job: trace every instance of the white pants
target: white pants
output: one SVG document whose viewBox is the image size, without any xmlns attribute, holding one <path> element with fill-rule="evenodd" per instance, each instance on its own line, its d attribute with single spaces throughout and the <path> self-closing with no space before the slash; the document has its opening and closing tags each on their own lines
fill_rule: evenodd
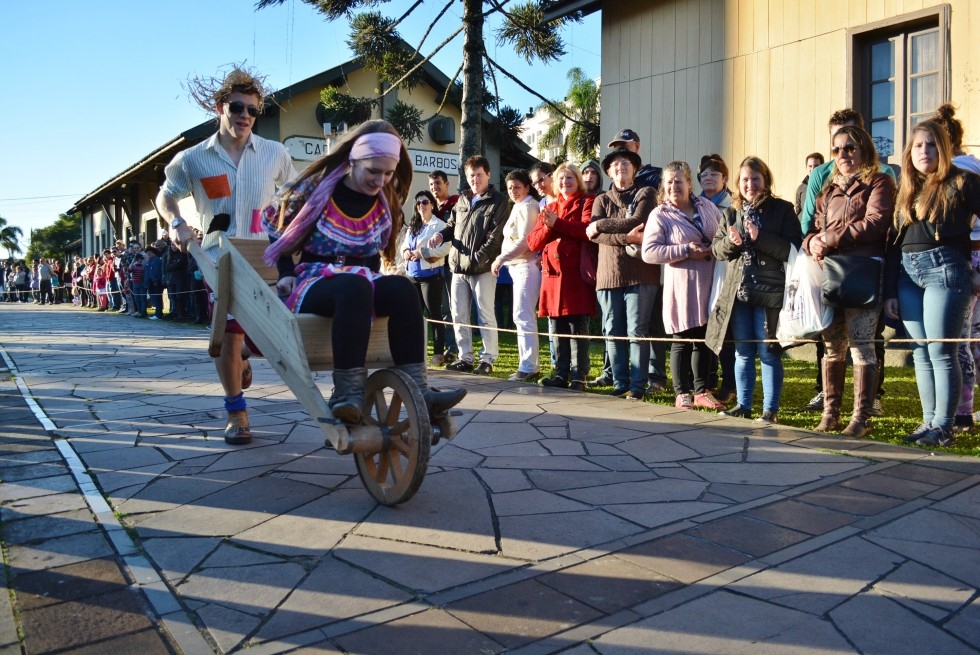
<svg viewBox="0 0 980 655">
<path fill-rule="evenodd" d="M 535 261 L 523 263 L 509 263 L 507 268 L 513 281 L 513 318 L 517 332 L 517 345 L 519 357 L 518 371 L 530 374 L 539 373 L 539 338 L 537 332 L 536 308 L 539 296 L 541 283 L 541 271 Z"/>
<path fill-rule="evenodd" d="M 470 323 L 472 304 L 475 298 L 478 313 L 477 324 L 481 329 L 482 348 L 480 354 L 480 361 L 492 364 L 499 355 L 497 327 L 494 309 L 496 282 L 496 278 L 491 272 L 478 275 L 454 274 L 452 278 L 451 295 L 451 309 L 460 360 L 474 363 L 474 353 L 472 339 L 472 329 L 464 325 Z"/>
</svg>

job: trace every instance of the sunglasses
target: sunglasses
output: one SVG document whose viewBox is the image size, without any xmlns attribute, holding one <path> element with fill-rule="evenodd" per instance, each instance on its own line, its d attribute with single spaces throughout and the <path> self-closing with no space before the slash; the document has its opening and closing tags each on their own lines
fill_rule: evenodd
<svg viewBox="0 0 980 655">
<path fill-rule="evenodd" d="M 833 147 L 831 151 L 834 157 L 838 156 L 842 152 L 846 155 L 851 155 L 860 147 L 855 144 L 846 144 L 846 145 L 837 147 Z"/>
<path fill-rule="evenodd" d="M 259 109 L 254 105 L 250 105 L 246 106 L 242 101 L 232 101 L 227 104 L 230 114 L 242 114 L 247 110 L 248 115 L 254 118 L 260 114 Z"/>
<path fill-rule="evenodd" d="M 429 200 L 425 198 L 421 198 L 416 201 L 417 206 L 418 205 L 429 205 L 430 201 Z"/>
</svg>

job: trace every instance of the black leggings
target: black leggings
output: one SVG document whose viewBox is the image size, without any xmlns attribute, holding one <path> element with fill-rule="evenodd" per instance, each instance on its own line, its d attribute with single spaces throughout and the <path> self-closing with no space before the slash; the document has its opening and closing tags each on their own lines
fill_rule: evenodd
<svg viewBox="0 0 980 655">
<path fill-rule="evenodd" d="M 398 365 L 424 362 L 424 325 L 419 297 L 410 280 L 402 276 L 385 276 L 375 280 L 373 284 L 363 276 L 352 274 L 340 274 L 316 281 L 308 290 L 301 305 L 301 313 L 311 313 L 333 318 L 332 341 L 335 369 L 346 369 L 364 367 L 373 316 L 388 317 L 388 339 L 394 363 Z"/>
<path fill-rule="evenodd" d="M 701 326 L 673 334 L 673 337 L 680 339 L 696 339 L 701 341 L 695 342 L 675 341 L 671 343 L 670 361 L 672 378 L 675 394 L 690 393 L 693 387 L 694 393 L 702 393 L 706 391 L 706 380 L 711 359 L 711 352 L 703 340 L 706 335 L 707 326 Z"/>
<path fill-rule="evenodd" d="M 442 320 L 442 309 L 444 282 L 442 274 L 424 278 L 410 278 L 418 291 L 419 297 L 431 319 Z M 432 323 L 434 336 L 433 338 L 434 354 L 439 355 L 445 354 L 445 323 Z"/>
</svg>

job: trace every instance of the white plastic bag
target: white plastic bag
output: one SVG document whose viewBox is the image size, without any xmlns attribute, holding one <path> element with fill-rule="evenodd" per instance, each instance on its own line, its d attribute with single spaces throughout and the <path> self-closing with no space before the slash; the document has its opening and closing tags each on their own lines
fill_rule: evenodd
<svg viewBox="0 0 980 655">
<path fill-rule="evenodd" d="M 728 262 L 716 259 L 714 265 L 711 292 L 709 296 L 708 310 L 710 315 L 714 310 L 721 293 L 727 273 Z"/>
<path fill-rule="evenodd" d="M 795 345 L 798 340 L 817 338 L 830 324 L 834 315 L 834 309 L 823 304 L 821 288 L 822 272 L 818 263 L 804 252 L 792 247 L 786 267 L 786 286 L 784 294 L 783 307 L 780 311 L 776 336 L 783 348 Z"/>
</svg>

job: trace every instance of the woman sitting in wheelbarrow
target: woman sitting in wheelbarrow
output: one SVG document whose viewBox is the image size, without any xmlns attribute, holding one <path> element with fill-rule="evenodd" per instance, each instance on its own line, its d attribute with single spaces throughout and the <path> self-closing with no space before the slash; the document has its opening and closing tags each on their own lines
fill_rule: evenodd
<svg viewBox="0 0 980 655">
<path fill-rule="evenodd" d="M 413 172 L 407 151 L 395 129 L 386 121 L 376 120 L 361 124 L 323 158 L 312 164 L 298 179 L 282 189 L 264 215 L 271 243 L 264 256 L 266 264 L 278 266 L 277 290 L 293 313 L 310 313 L 333 318 L 332 336 L 334 389 L 328 403 L 335 417 L 350 425 L 361 421 L 367 375 L 365 361 L 373 317 L 388 317 L 388 340 L 395 367 L 408 375 L 420 388 L 431 418 L 439 416 L 464 399 L 466 389 L 440 390 L 428 387 L 425 357 L 424 321 L 418 295 L 409 277 L 380 274 L 382 258 L 393 262 L 397 248 L 397 237 L 403 223 L 402 207 L 410 189 Z M 294 265 L 293 253 L 300 252 L 300 262 Z"/>
</svg>

